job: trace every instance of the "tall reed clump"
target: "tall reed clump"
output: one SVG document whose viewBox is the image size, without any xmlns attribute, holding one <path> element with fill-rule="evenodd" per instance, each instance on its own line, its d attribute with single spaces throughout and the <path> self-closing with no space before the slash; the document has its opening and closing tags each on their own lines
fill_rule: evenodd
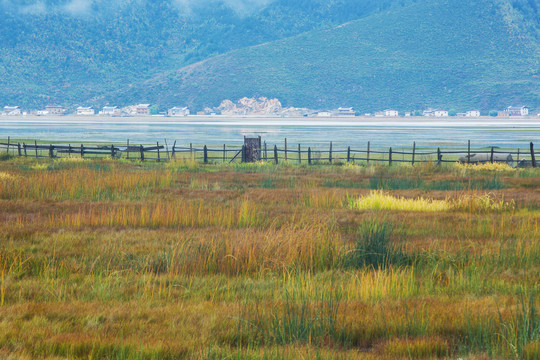
<svg viewBox="0 0 540 360">
<path fill-rule="evenodd" d="M 514 201 L 505 202 L 504 199 L 498 200 L 494 198 L 492 194 L 484 194 L 482 195 L 463 195 L 453 199 L 448 200 L 452 209 L 458 211 L 465 211 L 473 213 L 500 212 L 515 210 L 516 205 Z"/>
<path fill-rule="evenodd" d="M 370 220 L 363 223 L 358 230 L 357 236 L 354 248 L 345 256 L 343 262 L 345 267 L 352 267 L 356 268 L 371 267 L 378 269 L 385 268 L 391 265 L 402 265 L 407 263 L 407 258 L 402 249 L 393 243 L 391 238 L 394 232 L 393 224 L 384 221 Z"/>
<path fill-rule="evenodd" d="M 299 228 L 295 226 L 284 226 L 278 229 L 269 229 L 265 231 L 250 229 L 240 229 L 222 230 L 213 236 L 197 239 L 187 239 L 176 244 L 169 252 L 164 261 L 149 262 L 151 272 L 166 272 L 173 275 L 197 275 L 220 274 L 231 276 L 247 275 L 269 271 L 277 272 L 297 270 L 315 272 L 333 269 L 339 262 L 341 256 L 340 239 L 333 229 L 322 225 Z"/>
<path fill-rule="evenodd" d="M 253 305 L 245 305 L 241 308 L 238 320 L 237 337 L 236 341 L 250 345 L 273 345 L 304 344 L 308 345 L 330 343 L 343 345 L 347 343 L 346 330 L 340 317 L 341 297 L 339 291 L 326 291 L 318 298 L 313 298 L 299 290 L 295 290 L 291 292 L 285 292 L 285 298 L 283 302 L 270 305 L 257 303 Z"/>
<path fill-rule="evenodd" d="M 5 176 L 6 180 L 0 179 L 0 199 L 57 200 L 115 200 L 127 198 L 131 199 L 144 197 L 152 189 L 174 186 L 175 174 L 169 171 L 147 171 L 133 172 L 99 171 L 82 168 L 67 169 L 52 171 L 33 171 L 28 174 Z M 16 179 L 18 186 L 10 186 Z"/>
<path fill-rule="evenodd" d="M 58 214 L 49 214 L 49 226 L 55 228 L 59 226 L 76 228 L 109 226 L 143 228 L 197 228 L 213 226 L 221 226 L 227 228 L 257 226 L 264 223 L 265 219 L 259 216 L 259 209 L 247 200 L 240 203 L 228 204 L 213 202 L 192 202 L 179 199 L 174 201 L 147 202 L 140 204 L 125 204 L 118 206 L 110 206 L 104 207 L 90 206 L 82 208 L 76 213 Z"/>
<path fill-rule="evenodd" d="M 521 293 L 517 307 L 513 314 L 507 319 L 503 319 L 501 315 L 500 336 L 504 339 L 505 349 L 504 354 L 516 359 L 540 359 L 540 315 L 537 309 L 536 304 L 537 298 L 535 293 L 530 293 L 528 299 Z"/>
<path fill-rule="evenodd" d="M 519 294 L 514 305 L 510 307 L 509 311 L 498 310 L 498 318 L 475 316 L 476 317 L 468 316 L 467 321 L 467 327 L 464 339 L 466 345 L 470 351 L 481 351 L 493 357 L 501 356 L 505 359 L 527 360 L 540 359 L 540 315 L 538 312 L 538 298 L 536 290 L 533 290 L 527 294 L 523 292 Z"/>
</svg>

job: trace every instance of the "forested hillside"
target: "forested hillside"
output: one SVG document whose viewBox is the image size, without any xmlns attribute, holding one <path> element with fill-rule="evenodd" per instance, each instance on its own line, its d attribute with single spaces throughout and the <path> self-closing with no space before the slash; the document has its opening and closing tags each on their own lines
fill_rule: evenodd
<svg viewBox="0 0 540 360">
<path fill-rule="evenodd" d="M 39 106 L 51 102 L 70 104 L 84 103 L 89 99 L 114 90 L 132 86 L 151 77 L 228 51 L 292 36 L 316 28 L 325 28 L 388 8 L 394 0 L 305 0 L 251 1 L 213 0 L 191 1 L 163 0 L 158 1 L 142 0 L 51 0 L 47 1 L 29 0 L 2 0 L 0 4 L 0 64 L 0 103 L 9 103 L 27 106 Z"/>
<path fill-rule="evenodd" d="M 158 77 L 141 85 L 119 93 L 117 98 L 145 98 L 149 101 L 164 104 L 187 99 L 189 104 L 196 107 L 218 103 L 223 98 L 236 99 L 243 96 L 258 96 L 277 97 L 286 105 L 317 108 L 328 108 L 334 106 L 354 106 L 361 111 L 372 111 L 392 107 L 402 110 L 431 106 L 452 107 L 462 111 L 471 108 L 489 109 L 506 107 L 511 104 L 525 104 L 532 107 L 540 106 L 540 55 L 538 41 L 538 11 L 533 2 L 526 2 L 519 6 L 506 1 L 478 0 L 473 2 L 462 0 L 441 0 L 437 1 L 424 1 L 382 12 L 326 30 L 313 31 L 291 38 L 232 52 Z"/>
<path fill-rule="evenodd" d="M 15 104 L 27 107 L 38 107 L 54 102 L 72 106 L 86 104 L 100 106 L 104 104 L 126 105 L 138 102 L 150 102 L 163 106 L 187 104 L 197 109 L 217 105 L 225 98 L 234 100 L 246 96 L 278 97 L 285 105 L 321 108 L 349 105 L 367 111 L 388 107 L 413 108 L 428 106 L 497 108 L 512 103 L 539 107 L 540 41 L 540 0 L 425 0 L 205 0 L 199 1 L 151 0 L 2 0 L 0 4 L 0 44 L 0 104 Z"/>
</svg>

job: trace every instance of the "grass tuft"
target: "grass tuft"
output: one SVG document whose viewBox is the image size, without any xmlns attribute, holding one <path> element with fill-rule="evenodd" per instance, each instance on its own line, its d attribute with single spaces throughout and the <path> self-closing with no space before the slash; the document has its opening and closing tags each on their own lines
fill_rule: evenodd
<svg viewBox="0 0 540 360">
<path fill-rule="evenodd" d="M 344 259 L 344 263 L 345 267 L 353 267 L 357 268 L 366 267 L 372 267 L 376 269 L 386 268 L 392 265 L 402 265 L 406 263 L 407 257 L 399 247 L 392 243 L 391 237 L 394 232 L 393 225 L 385 221 L 368 220 L 361 225 L 358 231 L 354 249 L 347 254 Z"/>
</svg>

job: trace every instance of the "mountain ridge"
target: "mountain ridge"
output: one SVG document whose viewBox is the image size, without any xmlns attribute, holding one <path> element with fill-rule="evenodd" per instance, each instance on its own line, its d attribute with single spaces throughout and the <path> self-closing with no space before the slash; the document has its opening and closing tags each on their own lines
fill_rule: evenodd
<svg viewBox="0 0 540 360">
<path fill-rule="evenodd" d="M 123 8 L 85 20 L 81 15 L 75 18 L 56 13 L 44 14 L 17 20 L 7 14 L 0 23 L 0 41 L 4 48 L 0 55 L 0 103 L 38 108 L 50 102 L 71 106 L 112 104 L 121 106 L 142 102 L 154 103 L 159 106 L 188 105 L 195 109 L 218 106 L 224 99 L 238 100 L 244 97 L 278 98 L 287 106 L 327 109 L 340 106 L 353 106 L 365 112 L 390 107 L 405 109 L 428 107 L 481 108 L 485 110 L 521 104 L 539 108 L 540 40 L 540 0 L 428 0 L 424 1 L 406 0 L 319 0 L 309 1 L 273 0 L 258 12 L 238 17 L 219 0 L 206 0 L 207 4 L 220 5 L 197 8 L 201 13 L 193 18 L 178 18 L 170 0 L 155 3 L 125 0 L 139 7 Z M 69 0 L 49 0 L 63 5 Z"/>
<path fill-rule="evenodd" d="M 142 82 L 154 76 L 231 50 L 291 36 L 315 28 L 322 28 L 363 16 L 395 4 L 396 0 L 262 0 L 244 2 L 236 0 L 206 0 L 182 2 L 189 5 L 189 12 L 182 12 L 182 7 L 177 0 L 26 0 L 22 1 L 4 0 L 0 2 L 0 64 L 0 103 L 16 104 L 26 107 L 39 107 L 51 102 L 74 106 L 87 104 L 88 99 Z"/>
<path fill-rule="evenodd" d="M 388 107 L 407 109 L 431 106 L 450 106 L 460 109 L 479 107 L 486 110 L 512 104 L 524 103 L 532 107 L 540 106 L 539 60 L 540 53 L 532 35 L 508 24 L 508 19 L 515 15 L 511 13 L 502 14 L 499 2 L 483 0 L 471 3 L 460 0 L 417 3 L 342 24 L 326 30 L 316 30 L 266 44 L 233 51 L 180 69 L 146 82 L 142 86 L 120 94 L 121 98 L 143 98 L 159 104 L 182 101 L 194 107 L 215 106 L 223 99 L 235 100 L 245 96 L 278 98 L 287 106 L 326 108 L 333 106 L 353 106 L 364 111 L 373 111 Z M 402 21 L 419 14 L 428 14 L 420 20 Z M 456 13 L 461 14 L 469 11 L 462 24 Z M 440 52 L 435 49 L 440 43 Z"/>
</svg>

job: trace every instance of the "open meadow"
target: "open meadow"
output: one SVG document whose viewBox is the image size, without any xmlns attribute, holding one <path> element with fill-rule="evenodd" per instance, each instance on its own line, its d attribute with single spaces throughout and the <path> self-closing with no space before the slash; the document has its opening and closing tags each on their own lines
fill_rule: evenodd
<svg viewBox="0 0 540 360">
<path fill-rule="evenodd" d="M 205 165 L 185 160 L 158 164 L 124 160 L 39 159 L 0 157 L 0 359 L 341 359 L 540 359 L 540 169 L 514 169 L 504 165 L 426 164 L 393 166 L 262 164 Z"/>
</svg>

